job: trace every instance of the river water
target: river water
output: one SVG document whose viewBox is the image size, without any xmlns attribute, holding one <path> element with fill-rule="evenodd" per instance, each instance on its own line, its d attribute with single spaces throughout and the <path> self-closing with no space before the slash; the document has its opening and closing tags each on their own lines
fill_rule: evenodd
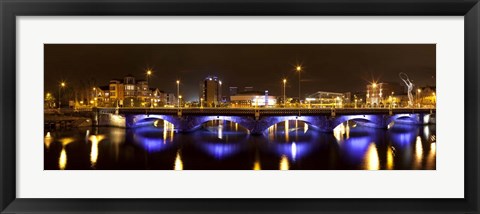
<svg viewBox="0 0 480 214">
<path fill-rule="evenodd" d="M 299 121 L 290 121 L 272 126 L 261 136 L 250 135 L 247 130 L 235 123 L 228 121 L 209 121 L 202 128 L 190 133 L 176 133 L 172 124 L 162 120 L 158 120 L 148 126 L 132 129 L 105 127 L 95 127 L 45 131 L 44 148 L 44 169 L 49 170 L 216 170 L 384 170 L 436 170 L 436 132 L 435 125 L 419 126 L 397 124 L 387 130 L 363 127 L 351 121 L 338 126 L 333 133 L 322 133 Z"/>
</svg>

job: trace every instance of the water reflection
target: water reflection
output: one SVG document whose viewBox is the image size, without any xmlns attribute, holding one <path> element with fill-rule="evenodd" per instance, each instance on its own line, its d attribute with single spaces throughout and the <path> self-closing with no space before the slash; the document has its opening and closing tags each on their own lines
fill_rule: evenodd
<svg viewBox="0 0 480 214">
<path fill-rule="evenodd" d="M 374 142 L 370 143 L 367 150 L 366 159 L 365 161 L 366 163 L 365 169 L 372 170 L 376 170 L 380 169 L 380 163 L 378 153 L 376 146 Z"/>
<path fill-rule="evenodd" d="M 45 155 L 45 169 L 159 169 L 168 170 L 219 169 L 266 170 L 308 170 L 335 169 L 349 170 L 356 169 L 372 170 L 417 169 L 436 169 L 436 134 L 435 126 L 394 125 L 387 130 L 364 127 L 351 121 L 341 124 L 331 133 L 323 133 L 303 122 L 298 120 L 285 121 L 268 128 L 263 136 L 251 136 L 248 130 L 236 123 L 224 120 L 209 121 L 193 133 L 176 133 L 172 124 L 162 120 L 151 121 L 150 125 L 131 129 L 111 128 L 107 127 L 65 130 L 60 132 L 45 133 L 44 143 Z"/>
<path fill-rule="evenodd" d="M 91 166 L 94 168 L 96 164 L 98 156 L 98 145 L 100 141 L 105 137 L 101 135 L 97 136 L 95 135 L 91 135 L 89 138 L 89 139 L 91 142 L 91 149 L 90 156 Z"/>
<path fill-rule="evenodd" d="M 60 170 L 64 170 L 66 167 L 67 161 L 67 157 L 65 149 L 66 148 L 62 148 L 59 159 L 59 166 Z"/>
<path fill-rule="evenodd" d="M 282 170 L 289 170 L 290 166 L 288 159 L 286 155 L 282 155 L 279 163 L 279 169 Z"/>
<path fill-rule="evenodd" d="M 181 158 L 180 151 L 177 151 L 177 152 L 174 164 L 174 170 L 183 170 L 183 162 Z"/>
</svg>

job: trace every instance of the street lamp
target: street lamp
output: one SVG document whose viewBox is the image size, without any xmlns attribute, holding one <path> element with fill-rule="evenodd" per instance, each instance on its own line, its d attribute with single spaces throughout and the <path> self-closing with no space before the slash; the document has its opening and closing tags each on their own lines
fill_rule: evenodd
<svg viewBox="0 0 480 214">
<path fill-rule="evenodd" d="M 301 77 L 301 73 L 302 67 L 299 65 L 296 66 L 296 71 L 297 71 L 299 76 L 298 81 L 299 81 L 298 85 L 298 89 L 299 105 L 301 102 L 301 85 L 300 87 L 301 83 L 300 85 Z"/>
<path fill-rule="evenodd" d="M 203 108 L 203 97 L 201 97 L 200 100 L 201 108 Z"/>
<path fill-rule="evenodd" d="M 284 107 L 286 107 L 286 85 L 287 79 L 283 79 L 283 99 Z"/>
<path fill-rule="evenodd" d="M 178 100 L 179 104 L 179 108 L 180 107 L 182 96 L 180 94 L 178 98 L 180 98 Z"/>
<path fill-rule="evenodd" d="M 146 74 L 147 84 L 148 86 L 149 82 L 149 78 L 152 73 L 152 71 L 151 70 L 147 70 Z"/>
<path fill-rule="evenodd" d="M 177 87 L 177 98 L 179 98 L 180 94 L 179 96 L 179 87 L 180 81 L 178 80 L 176 81 Z M 180 107 L 180 104 L 179 99 L 177 99 L 177 106 Z"/>
<path fill-rule="evenodd" d="M 95 101 L 95 107 L 96 105 L 96 97 L 97 99 L 96 87 L 93 87 L 93 97 Z"/>
<path fill-rule="evenodd" d="M 65 82 L 61 82 L 59 88 L 59 112 L 61 108 L 61 88 L 65 87 L 66 83 Z"/>
<path fill-rule="evenodd" d="M 222 81 L 219 81 L 219 94 L 218 92 L 219 99 L 218 97 L 219 104 L 222 100 Z"/>
</svg>

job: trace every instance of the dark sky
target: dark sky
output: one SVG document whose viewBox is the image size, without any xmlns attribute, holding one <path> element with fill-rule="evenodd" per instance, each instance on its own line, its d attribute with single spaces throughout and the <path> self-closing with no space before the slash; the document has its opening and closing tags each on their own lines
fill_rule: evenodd
<svg viewBox="0 0 480 214">
<path fill-rule="evenodd" d="M 291 44 L 248 44 L 200 44 L 110 45 L 97 44 L 93 45 L 80 44 L 76 45 L 49 44 L 45 46 L 45 92 L 57 90 L 60 81 L 66 81 L 70 87 L 79 85 L 82 80 L 95 80 L 99 86 L 107 85 L 110 79 L 120 79 L 129 73 L 140 79 L 145 79 L 145 71 L 152 68 L 153 74 L 150 79 L 151 87 L 157 87 L 165 91 L 176 92 L 176 79 L 181 79 L 181 92 L 189 100 L 198 98 L 200 81 L 209 75 L 217 75 L 223 82 L 223 94 L 227 94 L 229 85 L 241 88 L 245 86 L 253 86 L 255 90 L 269 90 L 272 95 L 282 95 L 282 78 L 287 77 L 287 96 L 298 96 L 298 74 L 293 70 L 296 64 L 302 64 L 301 85 L 302 94 L 309 94 L 318 91 L 350 92 L 365 91 L 366 84 L 374 80 L 382 82 L 399 82 L 398 72 L 406 72 L 416 86 L 435 85 L 436 63 L 435 59 L 436 51 L 434 44 L 396 45 L 383 45 Z"/>
</svg>

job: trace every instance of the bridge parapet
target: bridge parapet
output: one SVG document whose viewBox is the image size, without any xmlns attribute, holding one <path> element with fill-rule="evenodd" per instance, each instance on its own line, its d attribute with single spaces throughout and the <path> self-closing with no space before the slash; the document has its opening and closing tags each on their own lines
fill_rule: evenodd
<svg viewBox="0 0 480 214">
<path fill-rule="evenodd" d="M 132 107 L 134 108 L 119 108 L 118 111 L 119 114 L 155 114 L 178 115 L 179 110 L 182 115 L 226 115 L 230 116 L 253 115 L 267 116 L 274 115 L 282 115 L 280 116 L 289 115 L 332 115 L 333 111 L 335 115 L 370 114 L 409 114 L 424 113 L 435 114 L 436 110 L 434 109 L 418 108 L 395 108 L 391 109 L 387 108 L 257 108 L 259 109 L 251 108 L 138 108 Z M 116 108 L 98 108 L 99 113 L 113 113 L 118 109 Z"/>
</svg>

